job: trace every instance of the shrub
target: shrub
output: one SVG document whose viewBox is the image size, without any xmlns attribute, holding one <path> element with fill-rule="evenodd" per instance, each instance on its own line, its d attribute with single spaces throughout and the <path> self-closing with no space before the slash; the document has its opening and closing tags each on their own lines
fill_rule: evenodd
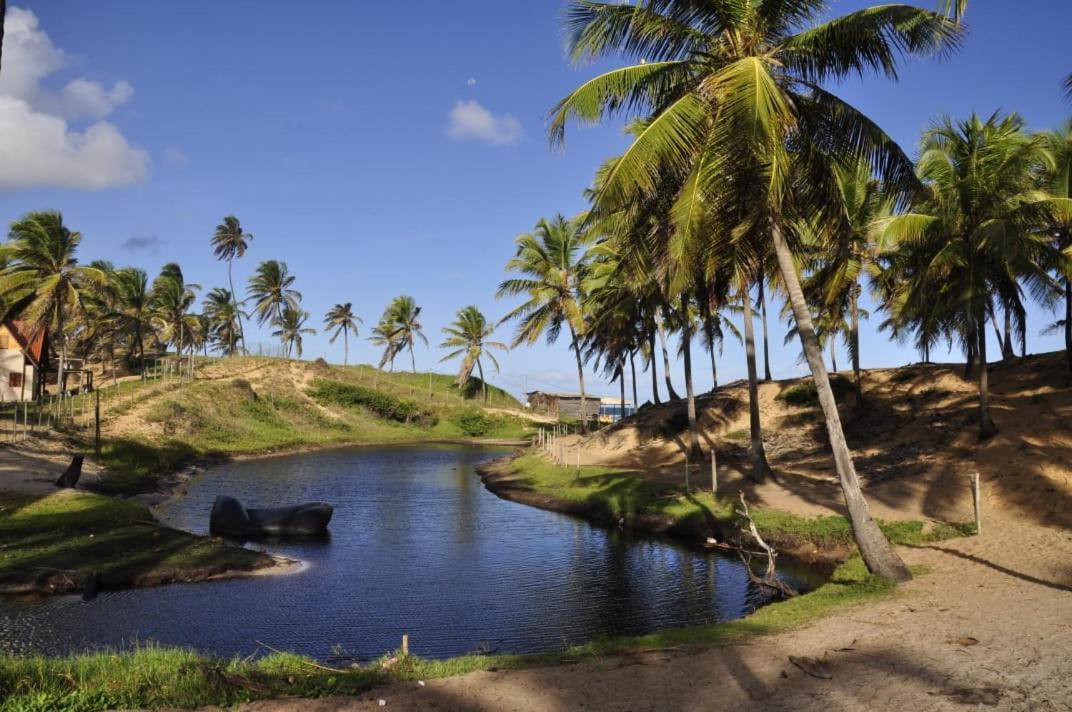
<svg viewBox="0 0 1072 712">
<path fill-rule="evenodd" d="M 775 396 L 775 399 L 799 407 L 815 407 L 819 405 L 817 389 L 813 381 L 809 379 L 785 388 Z M 853 384 L 846 378 L 836 375 L 831 375 L 830 382 L 836 400 L 840 401 L 844 396 L 853 390 Z"/>
<path fill-rule="evenodd" d="M 362 407 L 382 418 L 408 424 L 412 423 L 425 427 L 433 427 L 438 420 L 435 414 L 421 408 L 413 402 L 401 399 L 392 395 L 350 384 L 324 379 L 316 379 L 308 393 L 316 400 L 348 408 Z"/>
<path fill-rule="evenodd" d="M 456 425 L 467 435 L 471 437 L 477 437 L 485 435 L 493 429 L 497 424 L 494 418 L 481 410 L 473 409 L 468 409 L 455 414 L 450 420 Z"/>
</svg>

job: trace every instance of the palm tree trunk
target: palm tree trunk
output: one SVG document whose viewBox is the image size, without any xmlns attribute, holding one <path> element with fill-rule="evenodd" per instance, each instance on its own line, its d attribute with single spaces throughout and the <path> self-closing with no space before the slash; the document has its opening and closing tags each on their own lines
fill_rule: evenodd
<svg viewBox="0 0 1072 712">
<path fill-rule="evenodd" d="M 748 378 L 751 449 L 753 464 L 751 479 L 758 483 L 765 481 L 770 469 L 765 453 L 759 407 L 755 340 L 751 299 L 748 288 L 744 286 L 740 291 L 744 310 L 745 347 Z"/>
<path fill-rule="evenodd" d="M 1064 280 L 1065 304 L 1064 330 L 1066 353 L 1066 358 L 1069 374 L 1072 375 L 1072 277 L 1069 277 Z"/>
<path fill-rule="evenodd" d="M 416 374 L 415 361 L 415 355 L 412 342 L 411 344 L 410 342 L 409 349 L 411 356 L 411 367 L 412 373 Z"/>
<path fill-rule="evenodd" d="M 228 277 L 232 300 L 233 307 L 235 311 L 239 327 L 239 339 L 242 345 L 242 352 L 247 354 L 246 343 L 244 337 L 244 329 L 241 317 L 241 313 L 237 305 L 237 297 L 234 289 L 232 273 L 233 258 L 228 260 Z"/>
<path fill-rule="evenodd" d="M 991 324 L 995 334 L 995 337 L 999 347 L 1004 359 L 1006 351 L 1006 346 L 996 319 L 996 315 L 992 313 L 990 318 Z"/>
<path fill-rule="evenodd" d="M 343 331 L 344 339 L 344 366 L 348 366 L 348 329 L 344 328 L 344 333 Z"/>
<path fill-rule="evenodd" d="M 629 358 L 630 362 L 630 367 L 632 386 L 634 408 L 639 408 L 635 363 L 635 350 L 630 350 Z"/>
<path fill-rule="evenodd" d="M 486 383 L 484 379 L 484 375 L 481 362 L 479 358 L 477 358 L 476 362 L 481 383 L 483 401 L 486 407 L 488 400 L 488 396 Z"/>
<path fill-rule="evenodd" d="M 625 364 L 623 359 L 620 364 L 618 376 L 620 387 L 620 405 L 619 422 L 625 418 L 625 406 L 626 402 L 625 395 Z"/>
<path fill-rule="evenodd" d="M 61 399 L 65 391 L 64 386 L 66 363 L 66 339 L 64 333 L 64 322 L 62 306 L 57 302 L 56 309 L 57 337 L 60 349 L 60 359 L 57 374 L 57 383 Z"/>
<path fill-rule="evenodd" d="M 664 367 L 664 377 L 669 395 L 668 396 L 671 401 L 680 399 L 672 384 L 670 362 L 664 323 L 663 319 L 656 315 L 656 324 L 660 342 Z M 665 314 L 667 309 L 664 304 L 662 308 Z"/>
<path fill-rule="evenodd" d="M 831 372 L 836 374 L 838 370 L 836 358 L 836 332 L 830 335 L 830 342 Z"/>
<path fill-rule="evenodd" d="M 769 358 L 769 351 L 768 328 L 767 314 L 764 285 L 764 280 L 762 276 L 758 281 L 758 304 L 761 317 L 761 321 L 763 345 L 764 379 L 765 382 L 770 382 L 772 379 Z"/>
<path fill-rule="evenodd" d="M 652 383 L 653 402 L 657 405 L 662 403 L 659 394 L 655 352 L 656 354 L 656 338 L 655 329 L 651 328 L 648 333 L 649 349 L 649 360 Z"/>
<path fill-rule="evenodd" d="M 859 307 L 858 300 L 860 287 L 858 283 L 852 285 L 850 307 L 850 322 L 851 358 L 855 384 L 857 407 L 862 406 L 863 402 L 860 362 L 859 319 Z"/>
<path fill-rule="evenodd" d="M 866 565 L 872 573 L 897 582 L 911 579 L 910 573 L 870 514 L 866 500 L 863 496 L 850 451 L 846 442 L 833 392 L 825 368 L 820 347 L 814 332 L 813 323 L 801 287 L 791 251 L 778 224 L 772 225 L 772 235 L 779 267 L 792 309 L 805 355 L 811 371 L 825 419 L 836 468 L 852 525 L 854 536 Z"/>
<path fill-rule="evenodd" d="M 1002 342 L 1003 346 L 1003 360 L 1011 360 L 1016 356 L 1012 344 L 1012 332 L 1011 313 L 1007 306 L 1004 310 L 1004 333 Z"/>
<path fill-rule="evenodd" d="M 687 412 L 689 427 L 689 457 L 694 460 L 698 459 L 701 455 L 697 426 L 697 419 L 696 406 L 692 375 L 691 350 L 692 333 L 691 324 L 686 318 L 686 325 L 682 331 L 682 347 L 685 375 L 687 406 Z M 687 315 L 689 302 L 687 294 L 681 293 L 681 304 L 682 314 Z"/>
<path fill-rule="evenodd" d="M 985 324 L 981 318 L 977 329 L 978 339 L 979 369 L 979 378 L 978 382 L 979 392 L 979 411 L 980 439 L 987 439 L 997 434 L 998 430 L 991 416 L 989 408 L 988 374 L 985 328 Z"/>
<path fill-rule="evenodd" d="M 582 358 L 578 341 L 577 336 L 571 323 L 570 328 L 571 340 L 571 345 L 575 354 L 578 371 L 581 407 L 581 425 L 582 433 L 588 434 L 588 410 L 585 389 Z"/>
<path fill-rule="evenodd" d="M 716 390 L 718 386 L 717 366 L 715 352 L 715 340 L 714 319 L 707 290 L 707 288 L 698 291 L 697 300 L 701 308 L 701 314 L 707 342 L 710 359 L 712 377 L 713 381 L 712 387 L 712 391 Z"/>
</svg>

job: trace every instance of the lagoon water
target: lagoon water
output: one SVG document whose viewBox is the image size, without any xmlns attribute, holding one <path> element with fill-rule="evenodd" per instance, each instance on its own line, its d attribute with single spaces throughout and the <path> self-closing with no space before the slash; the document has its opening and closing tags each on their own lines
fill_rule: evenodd
<svg viewBox="0 0 1072 712">
<path fill-rule="evenodd" d="M 152 641 L 227 656 L 265 652 L 257 642 L 327 660 L 338 655 L 369 660 L 397 647 L 403 633 L 409 633 L 413 653 L 441 658 L 480 649 L 504 652 L 542 652 L 599 638 L 739 618 L 765 602 L 766 593 L 751 584 L 740 561 L 723 555 L 693 550 L 669 542 L 596 527 L 577 519 L 502 500 L 486 490 L 472 468 L 502 452 L 448 445 L 341 449 L 225 464 L 202 475 L 190 485 L 188 495 L 170 502 L 163 513 L 166 523 L 200 533 L 207 532 L 209 510 L 217 494 L 230 494 L 252 507 L 322 500 L 336 506 L 329 542 L 263 543 L 268 550 L 309 563 L 300 573 L 102 594 L 91 602 L 69 595 L 31 602 L 0 599 L 0 650 L 57 654 L 87 648 L 128 646 L 137 641 Z M 790 572 L 786 576 L 800 586 L 808 582 Z"/>
</svg>

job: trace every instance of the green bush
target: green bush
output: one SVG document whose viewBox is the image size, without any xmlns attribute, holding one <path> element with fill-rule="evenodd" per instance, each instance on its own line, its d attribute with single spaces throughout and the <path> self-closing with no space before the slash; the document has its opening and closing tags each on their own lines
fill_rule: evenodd
<svg viewBox="0 0 1072 712">
<path fill-rule="evenodd" d="M 450 420 L 456 425 L 467 435 L 471 437 L 477 437 L 484 436 L 497 426 L 496 419 L 481 410 L 473 409 L 468 409 L 455 414 Z"/>
<path fill-rule="evenodd" d="M 777 394 L 774 399 L 799 407 L 815 407 L 819 405 L 817 390 L 813 380 L 809 379 L 787 387 Z M 844 396 L 853 390 L 853 383 L 842 376 L 832 375 L 829 380 L 836 400 L 840 401 Z"/>
<path fill-rule="evenodd" d="M 415 424 L 425 427 L 432 427 L 439 421 L 435 414 L 421 408 L 413 402 L 401 399 L 392 395 L 350 384 L 324 379 L 316 379 L 309 392 L 310 396 L 319 401 L 350 408 L 355 407 L 362 407 L 382 418 L 406 424 Z"/>
</svg>

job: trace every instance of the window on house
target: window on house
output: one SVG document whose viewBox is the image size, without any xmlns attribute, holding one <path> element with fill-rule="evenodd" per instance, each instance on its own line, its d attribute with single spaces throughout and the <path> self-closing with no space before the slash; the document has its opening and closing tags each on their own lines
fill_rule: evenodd
<svg viewBox="0 0 1072 712">
<path fill-rule="evenodd" d="M 9 374 L 9 378 L 8 379 L 10 388 L 21 388 L 23 384 L 23 374 L 14 372 Z"/>
</svg>

